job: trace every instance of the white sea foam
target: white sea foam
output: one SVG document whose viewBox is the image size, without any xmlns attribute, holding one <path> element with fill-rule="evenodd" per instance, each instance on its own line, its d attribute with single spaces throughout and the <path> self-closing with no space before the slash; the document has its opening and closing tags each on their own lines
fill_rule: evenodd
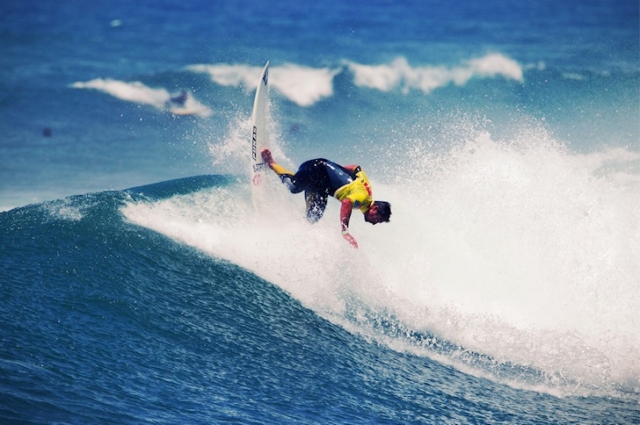
<svg viewBox="0 0 640 425">
<path fill-rule="evenodd" d="M 122 100 L 139 104 L 152 106 L 160 110 L 168 110 L 180 114 L 193 114 L 205 117 L 211 115 L 211 110 L 197 100 L 191 95 L 188 96 L 184 105 L 171 105 L 171 93 L 164 88 L 151 88 L 138 81 L 128 82 L 110 79 L 97 78 L 86 82 L 77 82 L 72 84 L 71 87 L 81 89 L 94 89 L 108 94 Z"/>
<path fill-rule="evenodd" d="M 309 106 L 323 99 L 333 95 L 332 79 L 340 69 L 314 68 L 292 64 L 286 64 L 282 66 L 271 66 L 269 74 L 269 83 L 271 88 L 293 102 L 304 107 Z M 214 83 L 224 86 L 243 86 L 248 90 L 255 90 L 262 70 L 262 67 L 252 67 L 244 65 L 229 65 L 225 64 L 209 65 L 200 64 L 186 67 L 190 71 L 208 74 Z"/>
<path fill-rule="evenodd" d="M 300 106 L 309 106 L 323 99 L 333 95 L 332 79 L 338 72 L 337 68 L 333 70 L 325 68 L 313 68 L 290 64 L 280 67 L 275 67 L 271 75 L 271 83 L 275 89 L 282 93 L 283 95 Z"/>
<path fill-rule="evenodd" d="M 386 92 L 399 89 L 404 93 L 418 89 L 426 94 L 452 83 L 462 87 L 474 78 L 493 78 L 500 77 L 520 82 L 523 82 L 523 67 L 515 61 L 501 54 L 494 53 L 478 58 L 470 59 L 460 66 L 449 68 L 442 66 L 411 66 L 404 57 L 399 57 L 388 64 L 366 65 L 347 60 L 334 67 L 315 68 L 293 64 L 287 64 L 280 66 L 272 66 L 270 70 L 270 87 L 289 100 L 303 107 L 310 106 L 333 95 L 333 78 L 346 68 L 353 74 L 353 81 L 356 86 L 370 88 Z M 213 82 L 222 86 L 243 87 L 250 91 L 255 89 L 262 69 L 258 66 L 219 64 L 196 64 L 185 68 L 193 72 L 208 74 Z"/>
<path fill-rule="evenodd" d="M 490 54 L 481 58 L 471 59 L 461 66 L 450 68 L 442 66 L 434 66 L 414 67 L 410 66 L 406 59 L 402 57 L 396 59 L 389 64 L 375 65 L 364 65 L 353 62 L 346 62 L 349 68 L 354 74 L 354 81 L 356 85 L 375 89 L 382 91 L 388 91 L 400 88 L 405 93 L 413 89 L 427 93 L 450 84 L 462 86 L 469 82 L 472 78 L 488 78 L 501 77 L 521 82 L 523 81 L 523 69 L 517 62 L 500 54 Z"/>
<path fill-rule="evenodd" d="M 304 196 L 292 196 L 270 175 L 270 194 L 273 204 L 268 213 L 255 211 L 251 203 L 249 187 L 221 188 L 151 203 L 129 203 L 122 211 L 129 221 L 155 230 L 212 255 L 232 261 L 269 280 L 318 313 L 354 331 L 397 349 L 448 360 L 466 370 L 477 366 L 461 362 L 459 353 L 431 353 L 404 342 L 401 334 L 391 338 L 366 323 L 372 316 L 358 311 L 358 302 L 379 317 L 392 317 L 407 331 L 431 334 L 478 354 L 489 356 L 495 364 L 521 365 L 542 372 L 546 378 L 533 382 L 520 382 L 517 375 L 493 377 L 514 386 L 545 387 L 552 393 L 567 394 L 635 392 L 640 388 L 640 336 L 637 331 L 640 307 L 640 198 L 637 178 L 639 154 L 620 149 L 585 155 L 572 153 L 541 128 L 524 123 L 513 140 L 497 142 L 476 123 L 459 122 L 451 128 L 449 150 L 435 152 L 426 140 L 407 140 L 405 145 L 397 145 L 385 161 L 398 164 L 403 173 L 394 181 L 383 185 L 377 178 L 379 170 L 367 170 L 377 198 L 393 202 L 392 223 L 371 227 L 354 212 L 350 229 L 361 245 L 356 252 L 342 240 L 337 224 L 338 203 L 330 201 L 325 218 L 312 227 L 304 221 Z"/>
<path fill-rule="evenodd" d="M 412 90 L 418 90 L 426 94 L 450 84 L 462 86 L 475 78 L 494 78 L 498 77 L 523 82 L 523 67 L 515 61 L 499 53 L 494 53 L 478 58 L 471 59 L 457 67 L 433 66 L 411 66 L 405 58 L 400 57 L 387 64 L 371 65 L 360 64 L 352 61 L 345 61 L 333 67 L 323 67 L 317 68 L 289 63 L 279 66 L 270 66 L 270 88 L 284 97 L 302 107 L 307 107 L 334 95 L 334 77 L 347 68 L 353 75 L 353 81 L 356 86 L 373 89 L 385 92 L 396 90 L 406 93 Z M 111 95 L 122 100 L 151 106 L 164 110 L 171 98 L 170 92 L 164 88 L 151 88 L 140 82 L 128 82 L 111 79 L 99 78 L 85 82 L 72 83 L 71 87 L 83 89 L 94 89 Z M 196 64 L 185 67 L 192 72 L 207 74 L 214 83 L 222 86 L 243 87 L 248 91 L 255 91 L 262 67 L 239 64 Z M 176 113 L 197 114 L 201 116 L 211 116 L 211 110 L 190 95 L 185 106 L 175 109 Z"/>
<path fill-rule="evenodd" d="M 205 73 L 209 75 L 212 81 L 219 85 L 236 87 L 242 85 L 249 89 L 255 89 L 259 80 L 262 68 L 257 66 L 218 64 L 214 65 L 198 64 L 185 67 L 188 70 L 199 73 Z"/>
<path fill-rule="evenodd" d="M 170 100 L 170 93 L 165 89 L 156 89 L 148 87 L 140 82 L 126 82 L 117 80 L 97 78 L 86 82 L 77 82 L 71 85 L 74 88 L 87 89 L 93 89 L 98 90 L 125 101 L 154 106 L 160 108 L 164 107 L 165 103 Z"/>
<path fill-rule="evenodd" d="M 42 208 L 50 214 L 53 218 L 68 221 L 80 221 L 84 216 L 84 212 L 87 208 L 86 204 L 82 206 L 75 205 L 69 198 L 65 199 L 42 203 Z"/>
<path fill-rule="evenodd" d="M 363 294 L 382 311 L 391 311 L 412 329 L 427 329 L 475 352 L 487 354 L 500 361 L 530 366 L 563 384 L 573 385 L 571 391 L 619 387 L 635 393 L 640 387 L 640 334 L 636 331 L 640 312 L 640 187 L 637 183 L 640 172 L 638 153 L 620 149 L 589 154 L 573 154 L 540 128 L 522 127 L 517 138 L 508 142 L 495 142 L 487 132 L 460 124 L 452 137 L 460 142 L 446 154 L 433 152 L 426 146 L 412 140 L 408 153 L 397 160 L 413 172 L 391 187 L 397 216 L 403 219 L 383 242 L 390 246 L 375 264 L 386 259 L 394 267 L 384 267 L 384 287 L 397 298 Z M 381 233 L 376 230 L 365 235 L 373 237 Z"/>
</svg>

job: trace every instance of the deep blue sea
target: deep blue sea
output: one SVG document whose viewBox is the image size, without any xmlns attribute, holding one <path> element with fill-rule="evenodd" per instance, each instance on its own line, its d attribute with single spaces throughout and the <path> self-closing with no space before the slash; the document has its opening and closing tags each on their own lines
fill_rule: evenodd
<svg viewBox="0 0 640 425">
<path fill-rule="evenodd" d="M 640 424 L 640 16 L 638 0 L 551 0 L 459 2 L 390 0 L 302 2 L 131 0 L 37 0 L 0 3 L 0 423 L 7 424 L 379 424 Z M 392 222 L 372 227 L 353 214 L 351 229 L 361 248 L 354 251 L 339 235 L 339 204 L 331 199 L 324 219 L 312 227 L 304 220 L 304 196 L 289 194 L 274 177 L 267 182 L 269 208 L 255 209 L 248 174 L 251 107 L 260 72 L 270 60 L 270 130 L 274 157 L 290 169 L 315 156 L 364 166 L 376 198 L 392 202 Z M 184 91 L 185 105 L 170 100 Z"/>
</svg>

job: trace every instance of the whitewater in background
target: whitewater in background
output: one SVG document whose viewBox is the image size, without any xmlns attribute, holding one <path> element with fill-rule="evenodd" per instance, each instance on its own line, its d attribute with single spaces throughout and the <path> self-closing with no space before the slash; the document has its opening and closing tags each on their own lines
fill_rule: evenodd
<svg viewBox="0 0 640 425">
<path fill-rule="evenodd" d="M 336 67 L 324 68 L 316 68 L 290 63 L 279 66 L 271 67 L 270 83 L 271 89 L 288 100 L 302 107 L 308 107 L 335 94 L 333 78 L 347 70 L 352 74 L 353 84 L 358 87 L 375 89 L 384 92 L 399 90 L 405 95 L 411 90 L 417 90 L 427 94 L 436 89 L 452 84 L 463 86 L 473 78 L 483 79 L 500 77 L 523 82 L 523 68 L 515 61 L 496 52 L 483 57 L 471 59 L 458 66 L 449 68 L 445 66 L 422 66 L 412 67 L 404 57 L 397 58 L 388 64 L 374 65 L 365 65 L 346 60 Z M 168 89 L 147 87 L 139 81 L 129 82 L 100 78 L 84 82 L 74 82 L 71 87 L 81 89 L 92 89 L 104 92 L 122 100 L 135 103 L 150 105 L 162 110 L 171 97 Z M 256 88 L 262 68 L 261 66 L 219 64 L 211 65 L 199 64 L 184 67 L 188 71 L 210 75 L 211 81 L 221 86 L 243 87 L 249 92 Z M 206 109 L 207 113 L 200 114 L 206 118 L 212 111 Z M 197 106 L 204 110 L 205 106 L 198 103 Z M 537 67 L 544 68 L 544 63 L 539 63 Z"/>
<path fill-rule="evenodd" d="M 71 85 L 71 87 L 81 89 L 92 89 L 104 92 L 119 99 L 137 104 L 153 106 L 160 111 L 166 111 L 171 112 L 171 102 L 172 96 L 167 89 L 161 88 L 154 88 L 148 87 L 138 81 L 132 82 L 126 82 L 109 79 L 103 79 L 100 78 L 85 82 L 77 82 Z M 207 117 L 211 115 L 212 111 L 191 96 L 188 96 L 183 107 L 187 110 L 192 111 L 192 114 L 202 117 Z"/>
<path fill-rule="evenodd" d="M 404 57 L 399 57 L 388 64 L 376 65 L 365 65 L 345 60 L 342 67 L 317 69 L 294 64 L 272 67 L 270 81 L 271 88 L 299 106 L 306 107 L 333 95 L 333 79 L 346 67 L 352 74 L 354 83 L 357 87 L 370 88 L 385 92 L 399 89 L 405 94 L 412 90 L 418 90 L 426 94 L 437 88 L 453 84 L 463 86 L 472 78 L 490 78 L 501 77 L 523 82 L 523 71 L 518 63 L 500 54 L 491 54 L 480 58 L 472 59 L 460 66 L 451 68 L 443 66 L 411 67 Z M 219 65 L 192 65 L 185 68 L 192 71 L 208 74 L 213 82 L 225 86 L 238 86 L 242 85 L 248 89 L 255 89 L 262 68 L 254 66 L 217 64 Z"/>
<path fill-rule="evenodd" d="M 639 154 L 620 149 L 594 154 L 575 154 L 553 138 L 543 126 L 532 122 L 519 123 L 517 140 L 495 141 L 479 120 L 458 116 L 445 141 L 437 140 L 448 149 L 435 149 L 433 140 L 407 139 L 377 158 L 377 168 L 369 171 L 375 198 L 393 201 L 392 223 L 371 228 L 355 214 L 351 226 L 361 248 L 353 252 L 337 232 L 337 203 L 330 203 L 325 219 L 310 228 L 303 216 L 303 196 L 291 196 L 274 177 L 269 183 L 270 201 L 265 210 L 255 212 L 246 183 L 154 202 L 131 201 L 122 211 L 127 219 L 243 267 L 276 284 L 322 316 L 354 332 L 398 350 L 433 357 L 467 371 L 518 387 L 537 389 L 561 395 L 620 394 L 636 392 L 640 384 L 640 338 L 636 330 L 640 299 L 638 254 L 640 247 L 640 211 L 633 200 L 640 196 L 640 178 L 626 167 L 639 161 Z M 231 135 L 222 145 L 209 148 L 218 161 L 242 162 L 246 140 Z M 274 149 L 284 164 L 292 167 L 276 140 Z M 248 121 L 239 117 L 237 126 L 248 131 Z M 392 322 L 392 328 L 380 328 L 380 319 Z M 381 174 L 394 177 L 381 182 Z M 393 174 L 400 167 L 406 172 Z"/>
</svg>

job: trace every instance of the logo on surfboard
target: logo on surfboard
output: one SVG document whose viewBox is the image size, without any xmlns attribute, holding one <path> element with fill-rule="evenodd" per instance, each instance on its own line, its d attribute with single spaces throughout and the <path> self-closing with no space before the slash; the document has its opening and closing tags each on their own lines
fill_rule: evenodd
<svg viewBox="0 0 640 425">
<path fill-rule="evenodd" d="M 253 126 L 252 143 L 252 157 L 254 161 L 257 157 L 257 134 L 258 130 L 256 126 Z"/>
</svg>

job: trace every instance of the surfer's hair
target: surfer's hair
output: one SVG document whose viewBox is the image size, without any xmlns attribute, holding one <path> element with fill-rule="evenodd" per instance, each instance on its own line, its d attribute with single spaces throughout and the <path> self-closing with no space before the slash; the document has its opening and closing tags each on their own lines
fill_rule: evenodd
<svg viewBox="0 0 640 425">
<path fill-rule="evenodd" d="M 382 217 L 384 222 L 388 222 L 390 221 L 391 211 L 391 206 L 389 202 L 383 201 L 375 201 L 374 203 L 378 208 L 378 214 Z"/>
</svg>

